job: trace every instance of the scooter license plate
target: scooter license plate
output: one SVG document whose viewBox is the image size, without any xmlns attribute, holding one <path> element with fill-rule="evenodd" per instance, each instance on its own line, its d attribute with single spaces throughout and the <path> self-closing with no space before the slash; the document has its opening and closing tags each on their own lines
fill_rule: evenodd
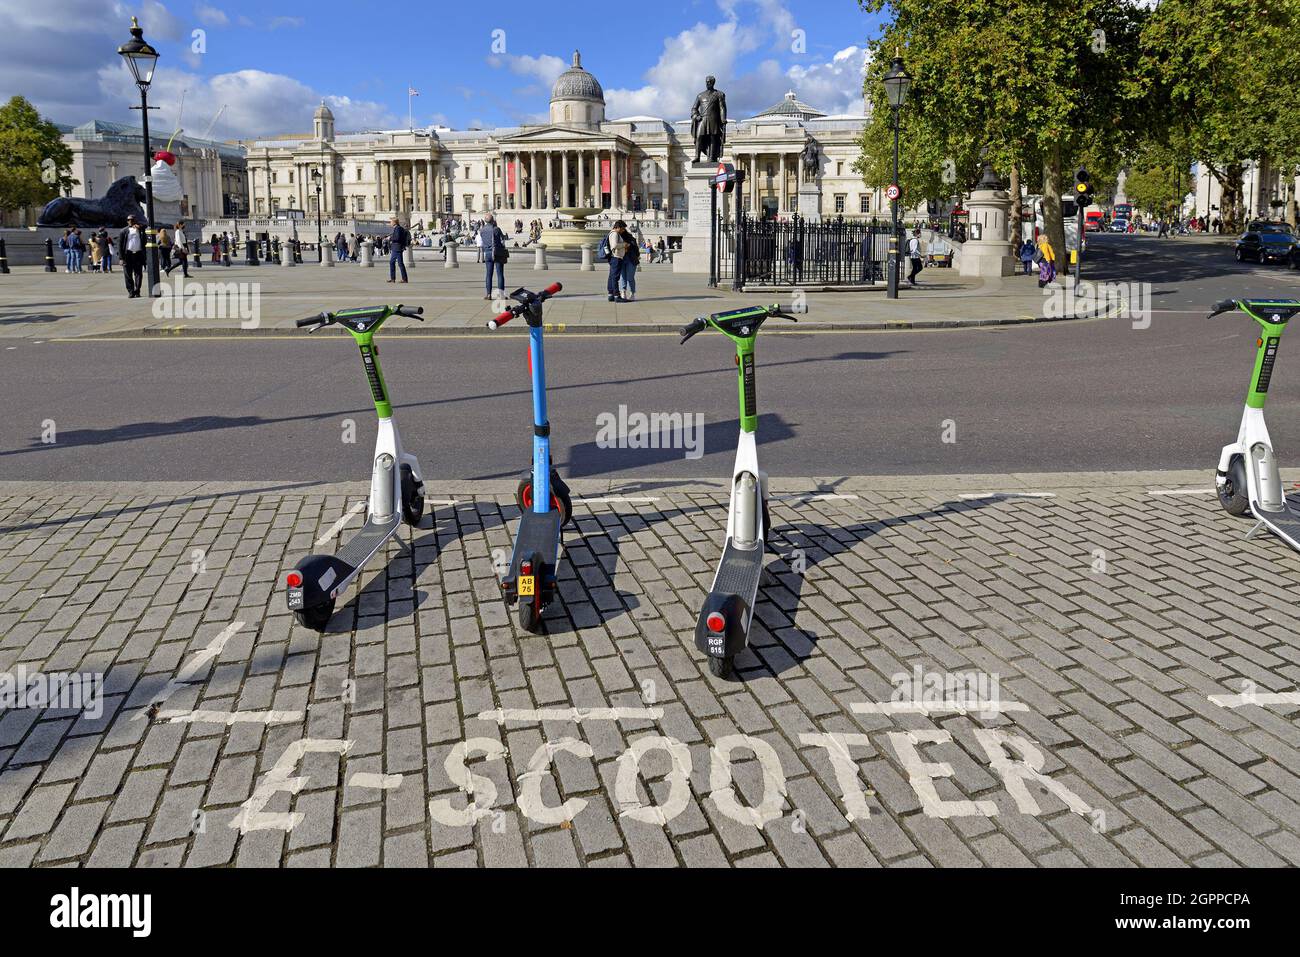
<svg viewBox="0 0 1300 957">
<path fill-rule="evenodd" d="M 287 599 L 287 603 L 289 610 L 293 611 L 302 610 L 304 606 L 304 592 L 300 589 L 289 589 Z"/>
<path fill-rule="evenodd" d="M 517 592 L 520 597 L 531 597 L 535 595 L 535 576 L 531 575 L 521 575 L 518 579 L 518 585 Z"/>
</svg>

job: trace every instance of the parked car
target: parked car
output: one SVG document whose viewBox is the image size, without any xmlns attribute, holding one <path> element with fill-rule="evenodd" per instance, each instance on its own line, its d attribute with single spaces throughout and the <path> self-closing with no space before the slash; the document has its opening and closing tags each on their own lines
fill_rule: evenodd
<svg viewBox="0 0 1300 957">
<path fill-rule="evenodd" d="M 1109 231 L 1113 233 L 1127 233 L 1129 230 L 1129 223 L 1127 219 L 1114 219 L 1110 224 Z"/>
<path fill-rule="evenodd" d="M 1235 242 L 1235 256 L 1238 262 L 1253 260 L 1262 264 L 1275 261 L 1290 261 L 1297 241 L 1288 224 L 1260 221 L 1249 223 L 1246 231 Z"/>
</svg>

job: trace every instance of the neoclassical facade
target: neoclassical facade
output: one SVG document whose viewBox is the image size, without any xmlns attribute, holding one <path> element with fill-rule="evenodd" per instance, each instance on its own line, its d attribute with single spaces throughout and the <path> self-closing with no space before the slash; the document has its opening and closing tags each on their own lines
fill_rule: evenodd
<svg viewBox="0 0 1300 957">
<path fill-rule="evenodd" d="M 599 209 L 644 220 L 682 220 L 687 212 L 685 170 L 694 157 L 689 122 L 646 116 L 607 119 L 604 90 L 575 52 L 571 66 L 554 84 L 547 124 L 465 131 L 438 128 L 337 134 L 333 114 L 323 103 L 315 112 L 312 133 L 245 142 L 251 214 L 256 218 L 292 208 L 314 217 L 318 194 L 325 217 L 382 220 L 394 214 L 411 223 L 431 225 L 453 216 L 470 218 L 488 211 L 524 219 L 554 217 L 556 210 L 571 208 Z M 726 158 L 750 172 L 741 201 L 746 208 L 782 215 L 797 210 L 799 184 L 806 179 L 820 188 L 822 215 L 874 215 L 887 208 L 882 191 L 864 187 L 853 168 L 866 116 L 828 115 L 800 101 L 792 91 L 778 104 L 752 117 L 729 121 Z M 816 171 L 805 162 L 810 139 L 816 146 Z M 322 171 L 318 186 L 312 171 Z"/>
</svg>

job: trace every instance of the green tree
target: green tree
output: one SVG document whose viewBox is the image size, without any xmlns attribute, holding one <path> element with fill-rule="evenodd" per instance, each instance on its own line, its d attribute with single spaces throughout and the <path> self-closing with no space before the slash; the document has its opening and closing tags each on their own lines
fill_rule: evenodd
<svg viewBox="0 0 1300 957">
<path fill-rule="evenodd" d="M 1219 182 L 1222 192 L 1221 214 L 1227 231 L 1239 228 L 1244 213 L 1241 186 L 1245 160 L 1265 158 L 1293 172 L 1300 163 L 1300 88 L 1295 79 L 1300 60 L 1296 51 L 1296 31 L 1300 21 L 1300 0 L 1162 0 L 1145 24 L 1141 37 L 1145 53 L 1130 83 L 1131 90 L 1141 90 L 1161 106 L 1151 129 L 1157 143 L 1184 142 L 1190 155 Z M 1295 215 L 1293 182 L 1290 189 L 1290 216 Z"/>
<path fill-rule="evenodd" d="M 1125 0 L 1076 0 L 1067 13 L 1049 0 L 968 0 L 962 3 L 937 3 L 932 0 L 858 0 L 868 12 L 886 12 L 891 18 L 881 37 L 870 45 L 874 60 L 866 80 L 866 94 L 875 110 L 863 137 L 860 170 L 877 184 L 884 165 L 890 118 L 880 81 L 893 50 L 900 50 L 915 81 L 904 114 L 904 190 L 909 199 L 930 198 L 943 186 L 949 194 L 970 189 L 986 157 L 1017 195 L 1022 182 L 1043 194 L 1045 227 L 1057 250 L 1065 248 L 1060 196 L 1071 188 L 1073 164 L 1088 157 L 1115 156 L 1143 119 L 1147 102 L 1123 86 L 1139 55 L 1139 39 L 1148 11 Z"/>
<path fill-rule="evenodd" d="M 70 149 L 63 143 L 61 133 L 53 123 L 42 119 L 31 103 L 21 96 L 14 96 L 0 108 L 0 209 L 8 211 L 40 206 L 79 183 L 70 174 L 73 157 Z M 42 176 L 45 161 L 51 161 L 53 175 Z"/>
</svg>

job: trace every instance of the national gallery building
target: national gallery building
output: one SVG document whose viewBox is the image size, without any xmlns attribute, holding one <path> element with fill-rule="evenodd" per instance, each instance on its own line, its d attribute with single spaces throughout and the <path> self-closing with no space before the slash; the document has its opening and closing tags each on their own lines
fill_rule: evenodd
<svg viewBox="0 0 1300 957">
<path fill-rule="evenodd" d="M 554 83 L 548 124 L 461 132 L 441 127 L 414 130 L 337 133 L 332 113 L 323 103 L 315 112 L 312 134 L 246 141 L 250 214 L 260 219 L 293 208 L 314 219 L 319 195 L 324 218 L 382 221 L 394 213 L 410 224 L 433 225 L 453 215 L 470 219 L 489 210 L 512 218 L 550 220 L 560 208 L 588 208 L 633 215 L 642 220 L 681 220 L 687 216 L 686 168 L 695 158 L 689 122 L 642 116 L 607 119 L 603 87 L 574 54 L 572 64 Z M 797 210 L 800 182 L 817 184 L 822 215 L 875 215 L 889 210 L 882 191 L 867 189 L 854 171 L 865 115 L 827 115 L 789 93 L 782 101 L 750 118 L 729 120 L 724 157 L 749 173 L 740 202 L 745 209 L 783 215 Z"/>
</svg>

